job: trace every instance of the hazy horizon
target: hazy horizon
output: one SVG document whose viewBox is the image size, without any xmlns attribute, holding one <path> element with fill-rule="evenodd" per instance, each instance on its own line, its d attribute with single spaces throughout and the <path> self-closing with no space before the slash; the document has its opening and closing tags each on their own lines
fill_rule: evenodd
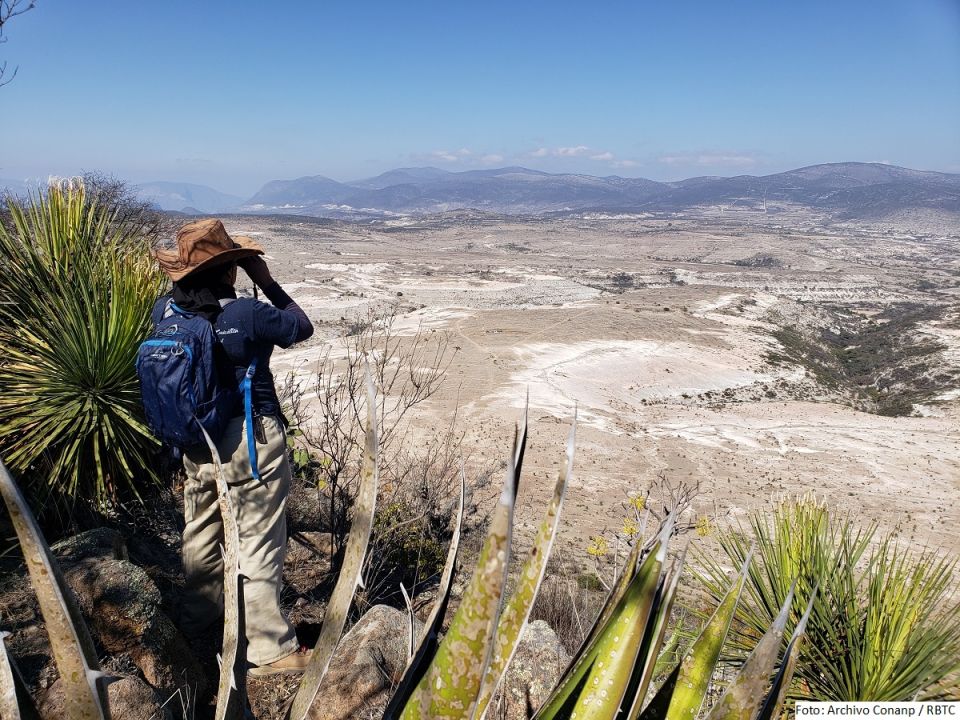
<svg viewBox="0 0 960 720">
<path fill-rule="evenodd" d="M 46 0 L 7 25 L 0 60 L 20 69 L 14 81 L 0 90 L 0 104 L 9 128 L 0 155 L 0 178 L 20 179 L 103 171 L 133 183 L 160 181 L 195 183 L 247 198 L 269 180 L 322 175 L 347 183 L 397 168 L 433 166 L 452 171 L 517 165 L 549 172 L 675 180 L 704 175 L 763 175 L 826 162 L 883 162 L 916 169 L 960 173 L 960 5 L 950 0 L 811 3 L 791 7 L 748 0 L 732 6 L 703 3 L 646 7 L 616 2 L 583 10 L 579 4 L 452 6 L 442 3 L 321 7 L 302 1 L 269 8 L 225 2 L 163 4 L 162 9 L 110 0 L 88 5 Z"/>
</svg>

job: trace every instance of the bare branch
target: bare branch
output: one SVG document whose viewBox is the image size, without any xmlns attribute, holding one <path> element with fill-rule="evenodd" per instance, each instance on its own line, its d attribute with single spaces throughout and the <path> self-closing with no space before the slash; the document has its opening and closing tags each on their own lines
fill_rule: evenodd
<svg viewBox="0 0 960 720">
<path fill-rule="evenodd" d="M 8 39 L 4 33 L 4 27 L 11 19 L 27 12 L 35 7 L 35 0 L 0 0 L 0 44 L 5 43 Z M 15 66 L 11 75 L 4 79 L 7 69 L 7 64 L 5 61 L 0 64 L 0 87 L 10 83 L 15 78 L 19 68 Z"/>
</svg>

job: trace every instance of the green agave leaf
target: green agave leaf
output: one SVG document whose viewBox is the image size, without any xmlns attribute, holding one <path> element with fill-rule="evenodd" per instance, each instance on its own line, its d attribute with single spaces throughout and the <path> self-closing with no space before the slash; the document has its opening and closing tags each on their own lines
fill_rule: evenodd
<svg viewBox="0 0 960 720">
<path fill-rule="evenodd" d="M 640 716 L 644 720 L 659 720 L 664 717 L 670 720 L 688 720 L 697 717 L 737 607 L 753 554 L 751 549 L 745 560 L 737 578 L 689 651 Z"/>
<path fill-rule="evenodd" d="M 572 476 L 576 431 L 576 410 L 573 423 L 569 432 L 564 463 L 559 473 L 553 496 L 542 521 L 527 559 L 522 569 L 516 589 L 505 606 L 496 629 L 493 658 L 486 671 L 477 704 L 476 717 L 482 718 L 510 661 L 515 653 L 522 630 L 527 621 L 543 578 L 556 534 L 566 489 Z"/>
<path fill-rule="evenodd" d="M 793 677 L 802 641 L 818 590 L 816 585 L 812 591 L 807 607 L 796 627 L 786 650 L 783 661 L 762 708 L 757 716 L 757 720 L 771 720 L 781 709 Z"/>
<path fill-rule="evenodd" d="M 538 720 L 551 720 L 576 716 L 578 720 L 582 718 L 611 718 L 615 716 L 629 684 L 646 632 L 648 620 L 661 580 L 662 570 L 673 528 L 673 517 L 671 516 L 651 551 L 625 589 L 602 628 L 590 634 L 595 637 L 590 643 L 580 649 L 551 695 L 534 717 Z"/>
<path fill-rule="evenodd" d="M 492 640 L 502 600 L 508 569 L 516 485 L 515 459 L 522 456 L 522 442 L 526 435 L 517 428 L 499 501 L 494 511 L 487 537 L 480 552 L 476 568 L 447 633 L 440 645 L 432 662 L 404 708 L 401 717 L 407 720 L 423 717 L 438 720 L 469 718 L 473 716 L 485 670 L 492 654 Z"/>
<path fill-rule="evenodd" d="M 316 697 L 342 633 L 355 592 L 362 579 L 363 564 L 373 526 L 378 482 L 379 444 L 378 439 L 376 394 L 369 365 L 366 361 L 365 368 L 367 414 L 365 444 L 360 484 L 353 508 L 353 518 L 345 549 L 343 562 L 338 579 L 326 611 L 321 632 L 288 714 L 289 720 L 304 720 Z"/>
<path fill-rule="evenodd" d="M 775 621 L 769 630 L 762 637 L 734 680 L 726 689 L 707 717 L 707 720 L 750 720 L 757 714 L 764 699 L 764 693 L 776 667 L 782 639 L 792 606 L 796 585 L 794 581 Z"/>
<path fill-rule="evenodd" d="M 224 541 L 222 546 L 224 583 L 224 623 L 221 653 L 218 657 L 220 667 L 215 720 L 240 720 L 244 716 L 246 701 L 245 697 L 246 681 L 245 653 L 240 652 L 241 639 L 244 635 L 243 628 L 242 586 L 239 565 L 239 530 L 217 447 L 203 426 L 198 423 L 210 451 L 215 468 L 219 507 L 223 525 Z"/>
<path fill-rule="evenodd" d="M 649 513 L 646 513 L 641 531 L 625 563 L 623 571 L 617 578 L 613 588 L 609 592 L 597 617 L 574 656 L 570 664 L 565 670 L 557 684 L 557 688 L 563 686 L 578 663 L 577 659 L 586 656 L 587 648 L 593 647 L 602 631 L 606 627 L 620 600 L 624 595 L 635 575 L 644 551 L 650 549 L 648 544 L 641 543 L 640 540 L 646 527 Z"/>
<path fill-rule="evenodd" d="M 108 720 L 109 713 L 106 695 L 102 680 L 104 676 L 100 670 L 91 637 L 73 597 L 24 497 L 4 464 L 0 461 L 0 492 L 7 507 L 19 540 L 50 640 L 56 665 L 63 681 L 67 706 L 71 708 L 71 720 Z"/>
<path fill-rule="evenodd" d="M 661 651 L 669 626 L 669 622 L 686 555 L 687 547 L 683 552 L 670 571 L 661 581 L 648 622 L 644 643 L 639 655 L 635 671 L 635 677 L 624 699 L 633 699 L 626 717 L 630 720 L 636 720 L 639 716 L 651 681 L 661 655 Z M 676 642 L 677 637 L 676 633 L 670 643 Z"/>
<path fill-rule="evenodd" d="M 597 647 L 597 657 L 574 711 L 574 717 L 585 720 L 607 720 L 616 717 L 635 672 L 640 657 L 646 658 L 642 648 L 648 636 L 650 614 L 659 588 L 662 584 L 661 572 L 666 556 L 667 543 L 662 543 L 655 553 L 651 553 L 649 562 L 644 563 L 621 602 L 622 609 L 616 613 L 601 637 Z"/>
<path fill-rule="evenodd" d="M 461 464 L 460 477 L 460 496 L 454 528 L 443 573 L 437 591 L 437 598 L 425 625 L 425 632 L 407 668 L 383 715 L 383 720 L 393 720 L 405 705 L 423 676 L 436 653 L 439 645 L 438 638 L 449 600 L 452 587 L 452 580 L 458 554 L 464 510 L 465 490 L 465 473 Z M 418 708 L 410 708 L 412 712 Z"/>
<path fill-rule="evenodd" d="M 519 433 L 519 441 L 514 443 L 514 457 L 513 461 L 514 469 L 514 486 L 513 490 L 515 498 L 518 491 L 519 483 L 528 435 L 529 388 L 527 389 L 523 416 L 521 422 Z"/>
</svg>

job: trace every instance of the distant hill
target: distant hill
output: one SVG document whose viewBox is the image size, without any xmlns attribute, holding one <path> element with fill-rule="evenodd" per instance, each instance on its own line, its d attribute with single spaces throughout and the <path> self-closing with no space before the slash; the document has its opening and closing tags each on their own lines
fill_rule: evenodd
<svg viewBox="0 0 960 720">
<path fill-rule="evenodd" d="M 423 167 L 421 168 L 402 168 L 389 171 L 369 179 L 346 183 L 352 187 L 371 189 L 383 189 L 394 185 L 407 184 L 440 179 L 453 173 L 433 167 Z"/>
<path fill-rule="evenodd" d="M 729 178 L 703 178 L 671 184 L 675 187 L 663 200 L 663 208 L 679 210 L 691 207 L 712 205 L 723 206 L 761 207 L 779 203 L 798 205 L 829 212 L 845 219 L 881 219 L 902 211 L 921 208 L 960 212 L 960 175 L 913 170 L 890 165 L 861 163 L 836 163 L 812 166 L 766 176 L 740 176 Z"/>
<path fill-rule="evenodd" d="M 839 220 L 881 220 L 935 215 L 960 222 L 960 175 L 916 170 L 883 164 L 847 162 L 816 165 L 764 176 L 696 177 L 674 182 L 658 182 L 642 178 L 551 173 L 519 167 L 510 167 L 454 172 L 432 167 L 394 169 L 372 178 L 342 183 L 321 175 L 270 181 L 246 201 L 205 186 L 170 182 L 153 182 L 137 186 L 138 195 L 165 210 L 192 214 L 244 212 L 253 213 L 280 213 L 329 218 L 364 218 L 474 210 L 483 213 L 531 215 L 578 212 L 679 212 L 697 210 L 776 213 L 786 209 L 808 209 Z M 29 184 L 22 181 L 0 180 L 0 187 L 21 195 Z"/>
<path fill-rule="evenodd" d="M 875 163 L 836 163 L 812 166 L 766 176 L 698 177 L 676 182 L 657 182 L 641 178 L 603 177 L 575 174 L 555 174 L 518 167 L 452 172 L 430 167 L 396 169 L 366 180 L 342 183 L 320 176 L 271 181 L 241 207 L 244 211 L 281 212 L 333 217 L 386 214 L 431 213 L 465 209 L 511 214 L 535 214 L 570 211 L 667 212 L 709 207 L 776 211 L 780 206 L 799 206 L 825 212 L 841 219 L 880 219 L 908 211 L 927 209 L 960 213 L 960 175 L 921 171 Z"/>
<path fill-rule="evenodd" d="M 236 212 L 243 203 L 243 198 L 222 193 L 208 186 L 176 182 L 155 181 L 134 186 L 135 191 L 140 198 L 156 205 L 164 211 L 181 211 L 192 214 Z"/>
</svg>

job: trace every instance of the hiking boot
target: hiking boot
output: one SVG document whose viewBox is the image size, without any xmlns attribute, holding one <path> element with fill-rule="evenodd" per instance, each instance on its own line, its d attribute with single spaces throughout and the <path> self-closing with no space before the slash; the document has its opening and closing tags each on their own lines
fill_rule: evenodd
<svg viewBox="0 0 960 720">
<path fill-rule="evenodd" d="M 312 655 L 312 650 L 302 646 L 294 652 L 271 663 L 265 664 L 248 669 L 248 676 L 253 677 L 263 677 L 275 675 L 283 675 L 303 672 L 306 668 Z"/>
</svg>

